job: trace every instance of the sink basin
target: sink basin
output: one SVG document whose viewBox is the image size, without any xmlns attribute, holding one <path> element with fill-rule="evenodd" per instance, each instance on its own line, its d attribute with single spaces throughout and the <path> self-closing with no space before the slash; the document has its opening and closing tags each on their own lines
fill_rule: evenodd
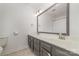
<svg viewBox="0 0 79 59">
<path fill-rule="evenodd" d="M 52 38 L 58 39 L 58 36 L 50 35 L 39 35 L 39 37 L 47 39 L 54 39 Z"/>
</svg>

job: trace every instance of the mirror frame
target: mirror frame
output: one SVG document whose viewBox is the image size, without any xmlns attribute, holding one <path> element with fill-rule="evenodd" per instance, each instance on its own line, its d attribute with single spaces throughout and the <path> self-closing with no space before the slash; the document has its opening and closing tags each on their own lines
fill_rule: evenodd
<svg viewBox="0 0 79 59">
<path fill-rule="evenodd" d="M 62 33 L 62 35 L 66 35 L 69 36 L 70 35 L 69 26 L 69 9 L 70 5 L 71 4 L 67 3 L 67 9 L 66 13 L 67 11 L 66 16 L 66 33 Z M 52 34 L 59 34 L 59 33 L 47 32 L 38 31 L 39 27 L 38 26 L 39 19 L 38 19 L 40 15 L 41 15 L 56 5 L 58 3 L 56 3 L 54 4 L 48 8 L 38 15 L 37 16 L 37 34 L 41 33 Z"/>
</svg>

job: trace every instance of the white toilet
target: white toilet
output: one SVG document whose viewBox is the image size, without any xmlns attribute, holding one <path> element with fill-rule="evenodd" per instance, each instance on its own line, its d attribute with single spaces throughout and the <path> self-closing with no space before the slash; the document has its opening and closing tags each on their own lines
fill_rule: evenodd
<svg viewBox="0 0 79 59">
<path fill-rule="evenodd" d="M 6 36 L 0 36 L 0 57 L 2 54 L 3 50 L 5 47 L 6 46 L 8 37 Z"/>
<path fill-rule="evenodd" d="M 3 49 L 4 48 L 0 47 L 0 56 L 2 53 Z"/>
</svg>

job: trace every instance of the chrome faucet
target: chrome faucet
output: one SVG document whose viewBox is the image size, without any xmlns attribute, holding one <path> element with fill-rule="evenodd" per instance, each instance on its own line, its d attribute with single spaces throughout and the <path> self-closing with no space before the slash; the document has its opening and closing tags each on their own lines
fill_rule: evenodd
<svg viewBox="0 0 79 59">
<path fill-rule="evenodd" d="M 65 36 L 63 35 L 61 34 L 63 33 L 59 33 L 59 39 L 65 40 Z"/>
</svg>

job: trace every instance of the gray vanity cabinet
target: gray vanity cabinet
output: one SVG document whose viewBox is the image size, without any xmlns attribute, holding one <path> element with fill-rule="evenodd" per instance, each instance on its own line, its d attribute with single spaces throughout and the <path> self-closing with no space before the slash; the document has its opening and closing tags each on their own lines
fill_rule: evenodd
<svg viewBox="0 0 79 59">
<path fill-rule="evenodd" d="M 35 55 L 40 56 L 79 56 L 79 55 L 67 50 L 55 45 L 49 43 L 36 38 L 29 35 L 28 36 L 28 44 L 31 50 L 33 51 Z"/>
<path fill-rule="evenodd" d="M 51 48 L 52 48 L 51 44 L 47 43 L 48 42 L 41 41 L 40 44 L 40 55 L 43 56 L 51 56 Z"/>
<path fill-rule="evenodd" d="M 39 54 L 40 48 L 38 47 L 40 47 L 39 43 L 40 45 L 39 40 L 40 39 L 36 39 L 35 37 L 34 42 L 34 54 L 38 56 L 41 54 Z"/>
<path fill-rule="evenodd" d="M 52 46 L 52 56 L 69 56 L 68 52 L 65 50 L 55 46 Z"/>
</svg>

